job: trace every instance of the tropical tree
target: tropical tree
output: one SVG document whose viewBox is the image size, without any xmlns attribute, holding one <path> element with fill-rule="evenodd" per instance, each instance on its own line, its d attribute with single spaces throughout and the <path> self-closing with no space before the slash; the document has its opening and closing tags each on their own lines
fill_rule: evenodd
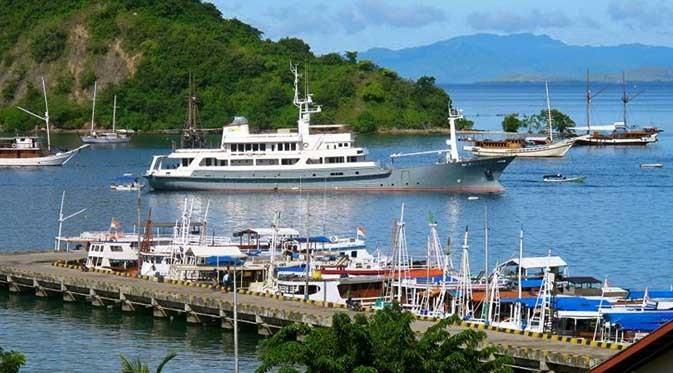
<svg viewBox="0 0 673 373">
<path fill-rule="evenodd" d="M 0 347 L 0 373 L 18 373 L 21 366 L 25 365 L 26 361 L 26 357 L 22 353 L 14 351 L 4 351 L 2 347 Z"/>
<path fill-rule="evenodd" d="M 396 303 L 368 318 L 360 313 L 352 319 L 344 313 L 334 314 L 331 328 L 315 328 L 301 324 L 294 324 L 285 327 L 261 345 L 261 356 L 262 364 L 256 371 L 260 373 L 276 369 L 282 372 L 417 372 L 510 372 L 506 364 L 512 363 L 510 358 L 497 355 L 495 348 L 481 345 L 486 336 L 483 332 L 468 329 L 452 335 L 447 327 L 460 319 L 451 318 L 440 321 L 426 331 L 421 337 L 417 338 L 411 327 L 414 318 L 412 314 L 403 311 Z"/>
<path fill-rule="evenodd" d="M 150 371 L 149 365 L 143 363 L 139 357 L 134 360 L 128 360 L 124 355 L 120 355 L 122 363 L 121 373 L 149 373 Z M 165 365 L 171 360 L 177 356 L 177 353 L 171 352 L 164 357 L 156 369 L 156 373 L 161 373 Z"/>
<path fill-rule="evenodd" d="M 528 133 L 539 132 L 543 132 L 547 131 L 549 119 L 549 113 L 546 109 L 542 109 L 539 114 L 535 114 L 528 116 L 524 116 L 522 123 L 522 127 L 528 128 Z M 574 127 L 575 123 L 568 115 L 556 109 L 551 109 L 552 125 L 553 130 L 560 133 L 565 133 L 569 132 L 569 128 Z"/>
<path fill-rule="evenodd" d="M 522 121 L 518 118 L 517 114 L 510 114 L 506 116 L 505 116 L 502 122 L 502 127 L 505 132 L 517 132 L 522 125 Z"/>
<path fill-rule="evenodd" d="M 473 129 L 474 123 L 473 121 L 465 118 L 461 118 L 457 120 L 456 121 L 456 129 L 459 130 L 469 130 Z"/>
<path fill-rule="evenodd" d="M 556 109 L 551 109 L 552 125 L 554 130 L 560 133 L 565 133 L 569 132 L 569 128 L 574 127 L 575 123 L 569 116 L 563 113 Z M 546 116 L 547 112 L 543 110 Z"/>
</svg>

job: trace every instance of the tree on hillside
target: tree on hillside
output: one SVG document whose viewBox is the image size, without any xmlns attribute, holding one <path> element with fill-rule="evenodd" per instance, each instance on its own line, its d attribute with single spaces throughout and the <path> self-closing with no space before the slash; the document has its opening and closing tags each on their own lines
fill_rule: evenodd
<svg viewBox="0 0 673 373">
<path fill-rule="evenodd" d="M 559 133 L 565 134 L 565 133 L 569 132 L 568 128 L 574 127 L 575 123 L 569 116 L 563 113 L 556 109 L 551 109 L 552 122 L 552 126 L 555 131 Z M 547 116 L 547 110 L 543 110 L 540 114 L 544 113 Z"/>
<path fill-rule="evenodd" d="M 505 132 L 517 132 L 522 125 L 522 121 L 518 118 L 517 114 L 510 114 L 506 116 L 505 116 L 502 122 L 502 127 Z"/>
<path fill-rule="evenodd" d="M 465 118 L 461 118 L 456 120 L 456 129 L 459 130 L 469 130 L 473 129 L 474 123 L 473 121 Z"/>
<path fill-rule="evenodd" d="M 349 63 L 353 64 L 357 63 L 357 58 L 358 52 L 356 51 L 346 51 L 345 54 L 346 59 Z"/>
<path fill-rule="evenodd" d="M 356 315 L 352 321 L 347 314 L 339 313 L 334 315 L 331 328 L 310 327 L 302 324 L 293 324 L 282 329 L 268 340 L 262 342 L 261 351 L 262 366 L 256 371 L 260 373 L 276 369 L 283 372 L 444 372 L 510 372 L 505 364 L 512 363 L 510 358 L 497 355 L 494 347 L 480 345 L 486 335 L 482 332 L 470 329 L 451 335 L 446 327 L 460 320 L 456 318 L 445 319 L 432 326 L 418 339 L 411 327 L 414 318 L 412 314 L 404 311 L 396 304 L 377 312 L 369 318 L 361 314 Z"/>
<path fill-rule="evenodd" d="M 4 351 L 2 347 L 0 347 L 0 373 L 18 373 L 20 369 L 26 362 L 26 358 L 22 353 L 14 351 Z"/>
<path fill-rule="evenodd" d="M 526 127 L 529 133 L 540 132 L 548 132 L 548 127 L 549 115 L 547 110 L 543 109 L 539 113 L 524 117 L 522 121 L 522 127 Z M 575 123 L 567 114 L 563 113 L 556 109 L 551 109 L 552 127 L 555 132 L 565 134 L 569 132 L 568 128 L 574 127 Z"/>
</svg>

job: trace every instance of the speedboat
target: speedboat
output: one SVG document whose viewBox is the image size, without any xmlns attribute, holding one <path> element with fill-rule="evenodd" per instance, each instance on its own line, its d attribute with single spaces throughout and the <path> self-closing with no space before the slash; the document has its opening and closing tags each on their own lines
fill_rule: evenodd
<svg viewBox="0 0 673 373">
<path fill-rule="evenodd" d="M 110 189 L 118 191 L 135 191 L 142 190 L 145 185 L 139 181 L 137 177 L 130 173 L 126 173 L 122 176 L 117 178 L 114 183 L 111 184 Z"/>
<path fill-rule="evenodd" d="M 565 176 L 559 173 L 555 174 L 549 174 L 543 176 L 543 181 L 550 183 L 582 183 L 586 180 L 586 176 Z"/>
<path fill-rule="evenodd" d="M 663 163 L 642 163 L 641 165 L 640 163 L 640 168 L 663 168 Z"/>
</svg>

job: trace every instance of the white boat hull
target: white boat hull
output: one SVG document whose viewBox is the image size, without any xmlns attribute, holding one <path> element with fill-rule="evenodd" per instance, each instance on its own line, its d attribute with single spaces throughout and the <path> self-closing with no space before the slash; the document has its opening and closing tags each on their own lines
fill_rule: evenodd
<svg viewBox="0 0 673 373">
<path fill-rule="evenodd" d="M 539 145 L 521 148 L 487 148 L 475 146 L 471 147 L 465 147 L 465 150 L 471 151 L 475 155 L 481 157 L 511 156 L 522 157 L 563 157 L 570 149 L 574 143 L 574 139 L 568 139 L 560 142 L 548 145 Z"/>
<path fill-rule="evenodd" d="M 126 136 L 112 137 L 100 137 L 92 136 L 86 135 L 88 136 L 81 136 L 80 138 L 83 143 L 88 144 L 121 144 L 130 142 L 130 137 Z"/>
<path fill-rule="evenodd" d="M 30 167 L 53 166 L 63 166 L 81 150 L 89 146 L 87 144 L 66 152 L 61 152 L 42 157 L 20 158 L 0 158 L 0 167 Z"/>
</svg>

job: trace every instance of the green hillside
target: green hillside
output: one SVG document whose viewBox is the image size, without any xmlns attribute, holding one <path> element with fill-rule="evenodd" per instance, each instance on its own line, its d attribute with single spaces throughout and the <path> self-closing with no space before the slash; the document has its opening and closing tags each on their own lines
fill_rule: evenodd
<svg viewBox="0 0 673 373">
<path fill-rule="evenodd" d="M 394 72 L 365 61 L 356 62 L 354 56 L 345 57 L 338 54 L 314 55 L 302 40 L 290 38 L 274 42 L 263 38 L 263 32 L 223 14 L 213 5 L 194 0 L 127 0 L 111 1 L 77 0 L 42 1 L 32 0 L 0 0 L 0 101 L 0 124 L 5 131 L 24 130 L 34 127 L 37 122 L 14 108 L 18 104 L 38 112 L 43 111 L 39 83 L 42 74 L 47 80 L 51 120 L 56 127 L 72 129 L 85 127 L 90 119 L 90 108 L 93 82 L 98 81 L 97 125 L 108 126 L 111 120 L 112 96 L 118 94 L 118 123 L 120 127 L 148 130 L 181 127 L 185 121 L 189 74 L 193 74 L 199 98 L 202 124 L 206 127 L 218 127 L 230 121 L 234 115 L 243 115 L 261 129 L 295 125 L 297 113 L 291 102 L 293 91 L 289 62 L 293 61 L 309 68 L 310 86 L 316 102 L 323 105 L 323 113 L 314 117 L 314 123 L 349 123 L 362 132 L 390 128 L 421 128 L 446 126 L 448 97 L 444 91 L 436 87 L 432 78 L 421 78 L 416 82 L 402 79 Z"/>
</svg>

